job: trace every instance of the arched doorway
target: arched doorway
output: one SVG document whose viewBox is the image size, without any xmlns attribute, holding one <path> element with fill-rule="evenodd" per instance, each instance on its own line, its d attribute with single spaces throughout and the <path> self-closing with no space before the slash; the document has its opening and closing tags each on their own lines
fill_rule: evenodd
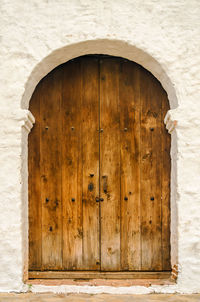
<svg viewBox="0 0 200 302">
<path fill-rule="evenodd" d="M 30 109 L 35 117 L 36 122 L 29 136 L 29 264 L 30 276 L 36 276 L 35 271 L 42 273 L 36 277 L 49 278 L 49 271 L 54 271 L 53 277 L 66 276 L 73 273 L 79 278 L 87 273 L 89 277 L 96 276 L 113 277 L 116 273 L 122 279 L 126 271 L 126 278 L 133 278 L 133 272 L 159 272 L 170 271 L 170 204 L 169 200 L 170 186 L 170 137 L 164 126 L 164 117 L 169 108 L 167 96 L 163 88 L 153 75 L 136 63 L 120 58 L 99 55 L 79 57 L 56 68 L 40 81 L 30 101 Z"/>
</svg>

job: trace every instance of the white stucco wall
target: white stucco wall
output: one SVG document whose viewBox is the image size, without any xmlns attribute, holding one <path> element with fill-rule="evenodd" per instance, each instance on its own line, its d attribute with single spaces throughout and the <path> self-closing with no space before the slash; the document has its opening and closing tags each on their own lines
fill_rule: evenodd
<svg viewBox="0 0 200 302">
<path fill-rule="evenodd" d="M 200 158 L 199 154 L 200 146 L 200 60 L 200 0 L 72 0 L 0 0 L 0 67 L 0 89 L 1 93 L 0 110 L 0 291 L 25 291 L 29 288 L 23 283 L 23 275 L 27 265 L 27 208 L 28 204 L 27 193 L 27 135 L 33 119 L 27 110 L 30 97 L 38 81 L 47 73 L 58 65 L 74 57 L 90 53 L 101 53 L 120 56 L 130 59 L 142 65 L 153 73 L 160 81 L 168 94 L 172 111 L 169 115 L 168 128 L 176 119 L 177 123 L 176 129 L 172 133 L 172 192 L 171 196 L 172 208 L 172 263 L 180 265 L 177 285 L 163 286 L 115 288 L 110 287 L 66 286 L 57 287 L 39 286 L 32 286 L 32 291 L 85 292 L 144 293 L 157 292 L 200 292 Z"/>
</svg>

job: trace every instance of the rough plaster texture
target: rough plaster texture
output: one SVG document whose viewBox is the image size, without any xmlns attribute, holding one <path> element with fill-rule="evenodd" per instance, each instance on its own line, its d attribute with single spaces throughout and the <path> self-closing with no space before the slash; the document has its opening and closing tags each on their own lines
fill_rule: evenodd
<svg viewBox="0 0 200 302">
<path fill-rule="evenodd" d="M 171 193 L 172 223 L 171 228 L 172 264 L 178 264 L 179 270 L 177 285 L 153 286 L 146 288 L 141 286 L 123 287 L 58 286 L 53 287 L 34 285 L 31 290 L 38 291 L 101 293 L 125 293 L 180 292 L 185 293 L 200 292 L 200 159 L 199 155 L 200 145 L 200 106 L 199 102 L 200 92 L 199 88 L 200 76 L 200 45 L 199 41 L 200 31 L 200 0 L 95 0 L 29 0 L 0 0 L 0 37 L 1 41 L 0 54 L 0 89 L 1 93 L 0 112 L 0 264 L 0 291 L 27 291 L 29 287 L 22 282 L 27 269 L 28 242 L 27 153 L 27 136 L 34 119 L 28 111 L 28 105 L 32 93 L 41 78 L 58 65 L 80 55 L 97 53 L 121 56 L 137 62 L 153 73 L 159 80 L 168 94 L 171 109 L 166 118 L 167 127 L 172 133 L 172 166 Z"/>
</svg>

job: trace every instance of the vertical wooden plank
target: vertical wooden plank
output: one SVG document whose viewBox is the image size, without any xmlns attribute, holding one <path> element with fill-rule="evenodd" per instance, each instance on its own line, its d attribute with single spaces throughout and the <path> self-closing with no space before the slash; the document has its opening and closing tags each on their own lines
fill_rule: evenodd
<svg viewBox="0 0 200 302">
<path fill-rule="evenodd" d="M 162 270 L 171 270 L 170 257 L 170 184 L 171 162 L 170 155 L 171 137 L 169 133 L 168 133 L 164 124 L 164 118 L 166 114 L 169 109 L 169 103 L 166 92 L 162 89 L 161 91 L 162 107 L 161 123 L 162 133 L 162 157 L 163 162 L 162 169 Z"/>
<path fill-rule="evenodd" d="M 43 80 L 42 85 L 40 108 L 41 124 L 40 133 L 41 173 L 41 192 L 42 214 L 42 270 L 54 270 L 62 268 L 62 215 L 61 192 L 61 127 L 62 129 L 61 120 L 61 70 L 58 68 L 52 72 Z"/>
<path fill-rule="evenodd" d="M 62 118 L 63 128 L 62 151 L 62 188 L 63 210 L 63 269 L 68 270 L 78 270 L 82 269 L 82 240 L 83 236 L 82 219 L 82 182 L 83 176 L 82 168 L 83 170 L 82 161 L 82 138 L 81 127 L 82 129 L 81 121 L 82 117 L 81 96 L 81 66 L 79 60 L 74 60 L 64 65 L 63 74 L 62 110 L 63 114 Z"/>
<path fill-rule="evenodd" d="M 82 59 L 81 58 L 82 72 L 82 119 L 81 123 L 82 135 L 82 149 L 83 171 L 83 268 L 86 270 L 99 270 L 100 268 L 99 230 L 99 202 L 96 201 L 96 197 L 99 197 L 99 63 L 97 58 L 87 57 Z"/>
<path fill-rule="evenodd" d="M 29 135 L 28 140 L 28 167 L 29 175 L 28 179 L 29 197 L 29 269 L 36 270 L 41 268 L 41 242 L 42 244 L 41 235 L 41 207 L 40 184 L 40 94 L 41 82 L 36 88 L 30 101 L 30 110 L 35 118 L 35 123 Z"/>
<path fill-rule="evenodd" d="M 101 271 L 116 271 L 120 270 L 120 146 L 119 104 L 119 62 L 112 58 L 107 58 L 100 61 L 100 128 L 104 129 L 100 131 L 100 191 L 101 197 L 105 199 L 101 204 Z"/>
<path fill-rule="evenodd" d="M 160 123 L 161 117 L 161 113 L 160 84 L 150 73 L 145 70 L 142 70 L 141 75 L 141 82 L 140 80 L 141 90 L 140 94 L 141 98 L 141 148 L 140 146 L 141 154 L 141 228 L 142 260 L 142 270 L 162 270 L 161 238 L 161 184 L 162 162 L 161 147 L 162 143 L 161 138 L 161 127 Z"/>
<path fill-rule="evenodd" d="M 140 233 L 140 81 L 140 67 L 132 62 L 123 60 L 121 63 L 120 82 L 119 87 L 120 111 L 121 148 L 121 270 L 141 270 Z"/>
</svg>

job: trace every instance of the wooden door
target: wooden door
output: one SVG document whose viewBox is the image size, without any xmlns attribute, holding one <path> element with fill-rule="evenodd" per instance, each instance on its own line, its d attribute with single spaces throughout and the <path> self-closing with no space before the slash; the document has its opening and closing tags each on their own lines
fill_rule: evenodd
<svg viewBox="0 0 200 302">
<path fill-rule="evenodd" d="M 169 106 L 167 96 L 159 82 L 147 71 L 137 64 L 124 59 L 106 56 L 84 56 L 68 62 L 60 66 L 43 78 L 36 88 L 30 103 L 30 110 L 36 118 L 36 122 L 29 136 L 29 271 L 58 271 L 69 272 L 94 271 L 99 274 L 106 272 L 162 271 L 170 271 L 170 206 L 169 202 L 170 182 L 170 137 L 165 129 L 163 121 Z"/>
</svg>

